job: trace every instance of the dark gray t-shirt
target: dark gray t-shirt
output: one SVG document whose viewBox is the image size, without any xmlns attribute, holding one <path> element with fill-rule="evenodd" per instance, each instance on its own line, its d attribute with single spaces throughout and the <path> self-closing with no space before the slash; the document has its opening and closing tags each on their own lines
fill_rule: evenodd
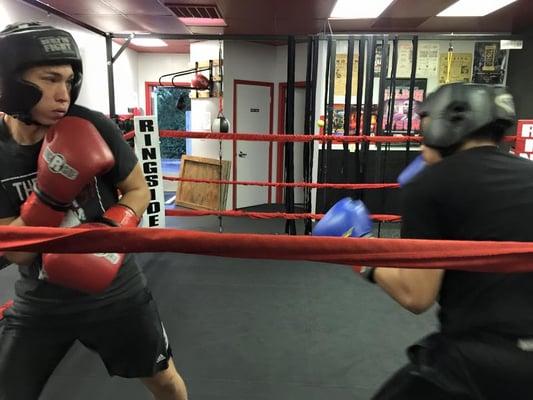
<svg viewBox="0 0 533 400">
<path fill-rule="evenodd" d="M 96 295 L 89 295 L 51 284 L 39 278 L 39 272 L 41 267 L 40 257 L 29 267 L 19 267 L 21 277 L 16 283 L 15 290 L 17 297 L 15 312 L 32 313 L 70 313 L 99 307 L 133 295 L 146 286 L 145 279 L 132 256 L 128 256 L 111 286 L 103 293 Z M 135 155 L 118 128 L 110 119 L 102 114 L 74 104 L 69 111 L 68 115 L 84 118 L 95 126 L 113 153 L 115 160 L 115 166 L 104 175 L 96 177 L 76 198 L 62 225 L 73 226 L 82 223 L 94 221 L 118 200 L 117 185 L 130 174 L 137 162 Z M 31 145 L 20 145 L 13 140 L 2 120 L 0 121 L 0 218 L 19 216 L 19 208 L 31 192 L 36 176 L 37 159 L 42 142 Z M 73 132 L 72 146 L 76 145 L 75 136 L 84 132 Z"/>
<path fill-rule="evenodd" d="M 533 242 L 533 162 L 504 152 L 493 146 L 483 146 L 459 152 L 424 170 L 410 183 L 403 188 L 402 238 L 490 241 L 514 241 Z M 480 329 L 512 335 L 533 335 L 533 273 L 506 274 L 502 273 L 485 273 L 447 270 L 444 276 L 439 297 L 440 310 L 439 317 L 442 331 L 446 333 L 462 333 Z"/>
</svg>

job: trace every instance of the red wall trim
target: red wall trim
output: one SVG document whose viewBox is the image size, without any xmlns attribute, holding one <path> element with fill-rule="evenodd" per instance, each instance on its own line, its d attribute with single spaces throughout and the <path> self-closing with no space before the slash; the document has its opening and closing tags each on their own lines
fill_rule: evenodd
<svg viewBox="0 0 533 400">
<path fill-rule="evenodd" d="M 270 88 L 270 99 L 269 122 L 269 134 L 273 134 L 273 118 L 274 96 L 274 83 L 270 82 L 243 80 L 234 80 L 233 87 L 233 133 L 237 133 L 237 89 L 237 85 L 243 85 L 262 86 Z M 233 180 L 237 181 L 237 148 L 236 139 L 233 142 Z M 269 144 L 268 182 L 272 182 L 272 168 L 273 146 L 271 141 Z M 234 211 L 237 207 L 237 185 L 233 183 L 233 204 L 232 204 Z M 267 201 L 270 205 L 272 201 L 272 188 L 268 188 L 268 196 Z"/>
</svg>

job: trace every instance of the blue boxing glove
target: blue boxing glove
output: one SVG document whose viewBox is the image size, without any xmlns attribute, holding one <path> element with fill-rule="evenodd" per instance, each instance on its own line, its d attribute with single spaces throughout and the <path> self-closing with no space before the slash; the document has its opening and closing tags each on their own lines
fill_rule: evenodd
<svg viewBox="0 0 533 400">
<path fill-rule="evenodd" d="M 337 202 L 324 216 L 315 226 L 312 232 L 313 236 L 357 237 L 369 236 L 372 231 L 372 223 L 369 212 L 363 202 L 359 200 L 353 200 L 348 197 Z"/>
<path fill-rule="evenodd" d="M 348 197 L 337 202 L 324 216 L 315 226 L 312 232 L 313 236 L 357 237 L 372 237 L 372 223 L 369 212 L 364 203 L 359 200 L 353 200 Z M 352 266 L 352 270 L 370 282 L 375 283 L 373 276 L 375 268 L 363 266 Z"/>
<path fill-rule="evenodd" d="M 422 155 L 419 155 L 408 165 L 405 167 L 398 177 L 397 181 L 401 187 L 405 186 L 408 183 L 426 167 L 427 165 Z"/>
</svg>

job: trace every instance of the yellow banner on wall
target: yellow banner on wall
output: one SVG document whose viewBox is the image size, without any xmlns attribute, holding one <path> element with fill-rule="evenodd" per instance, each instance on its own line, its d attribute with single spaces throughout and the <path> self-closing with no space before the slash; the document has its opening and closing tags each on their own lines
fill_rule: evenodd
<svg viewBox="0 0 533 400">
<path fill-rule="evenodd" d="M 458 82 L 470 82 L 472 77 L 472 53 L 450 53 L 442 53 L 439 58 L 439 84 Z M 450 71 L 447 71 L 449 67 Z"/>
<path fill-rule="evenodd" d="M 345 94 L 347 74 L 347 54 L 336 54 L 336 61 L 334 89 L 334 96 L 344 96 Z M 358 72 L 358 54 L 354 54 L 353 66 L 352 75 L 352 96 L 355 96 L 357 92 Z"/>
</svg>

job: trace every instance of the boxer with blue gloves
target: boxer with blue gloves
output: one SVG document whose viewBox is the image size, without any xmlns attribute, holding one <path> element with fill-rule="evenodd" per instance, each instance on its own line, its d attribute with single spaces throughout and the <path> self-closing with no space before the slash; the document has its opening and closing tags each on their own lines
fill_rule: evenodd
<svg viewBox="0 0 533 400">
<path fill-rule="evenodd" d="M 312 232 L 312 236 L 354 237 L 372 237 L 372 221 L 368 210 L 364 203 L 360 200 L 354 200 L 348 197 L 342 199 L 332 206 L 319 222 L 315 226 Z M 352 266 L 352 270 L 357 273 L 370 282 L 375 283 L 373 278 L 374 268 L 363 266 Z"/>
<path fill-rule="evenodd" d="M 529 222 L 533 217 L 532 163 L 508 153 L 498 147 L 506 132 L 514 123 L 516 117 L 512 96 L 505 87 L 464 83 L 455 83 L 443 86 L 428 96 L 418 109 L 421 119 L 423 142 L 421 149 L 423 160 L 430 167 L 420 172 L 420 158 L 407 167 L 398 178 L 402 190 L 401 237 L 407 239 L 502 241 L 511 240 L 533 242 L 533 229 Z M 407 310 L 419 314 L 438 304 L 439 328 L 407 348 L 408 362 L 384 383 L 371 400 L 455 399 L 474 399 L 497 400 L 508 398 L 511 387 L 513 400 L 528 400 L 532 398 L 533 384 L 529 373 L 533 368 L 533 354 L 527 345 L 533 334 L 531 307 L 533 300 L 533 273 L 509 274 L 502 265 L 502 273 L 488 273 L 427 268 L 375 268 L 373 276 L 378 286 Z"/>
</svg>

